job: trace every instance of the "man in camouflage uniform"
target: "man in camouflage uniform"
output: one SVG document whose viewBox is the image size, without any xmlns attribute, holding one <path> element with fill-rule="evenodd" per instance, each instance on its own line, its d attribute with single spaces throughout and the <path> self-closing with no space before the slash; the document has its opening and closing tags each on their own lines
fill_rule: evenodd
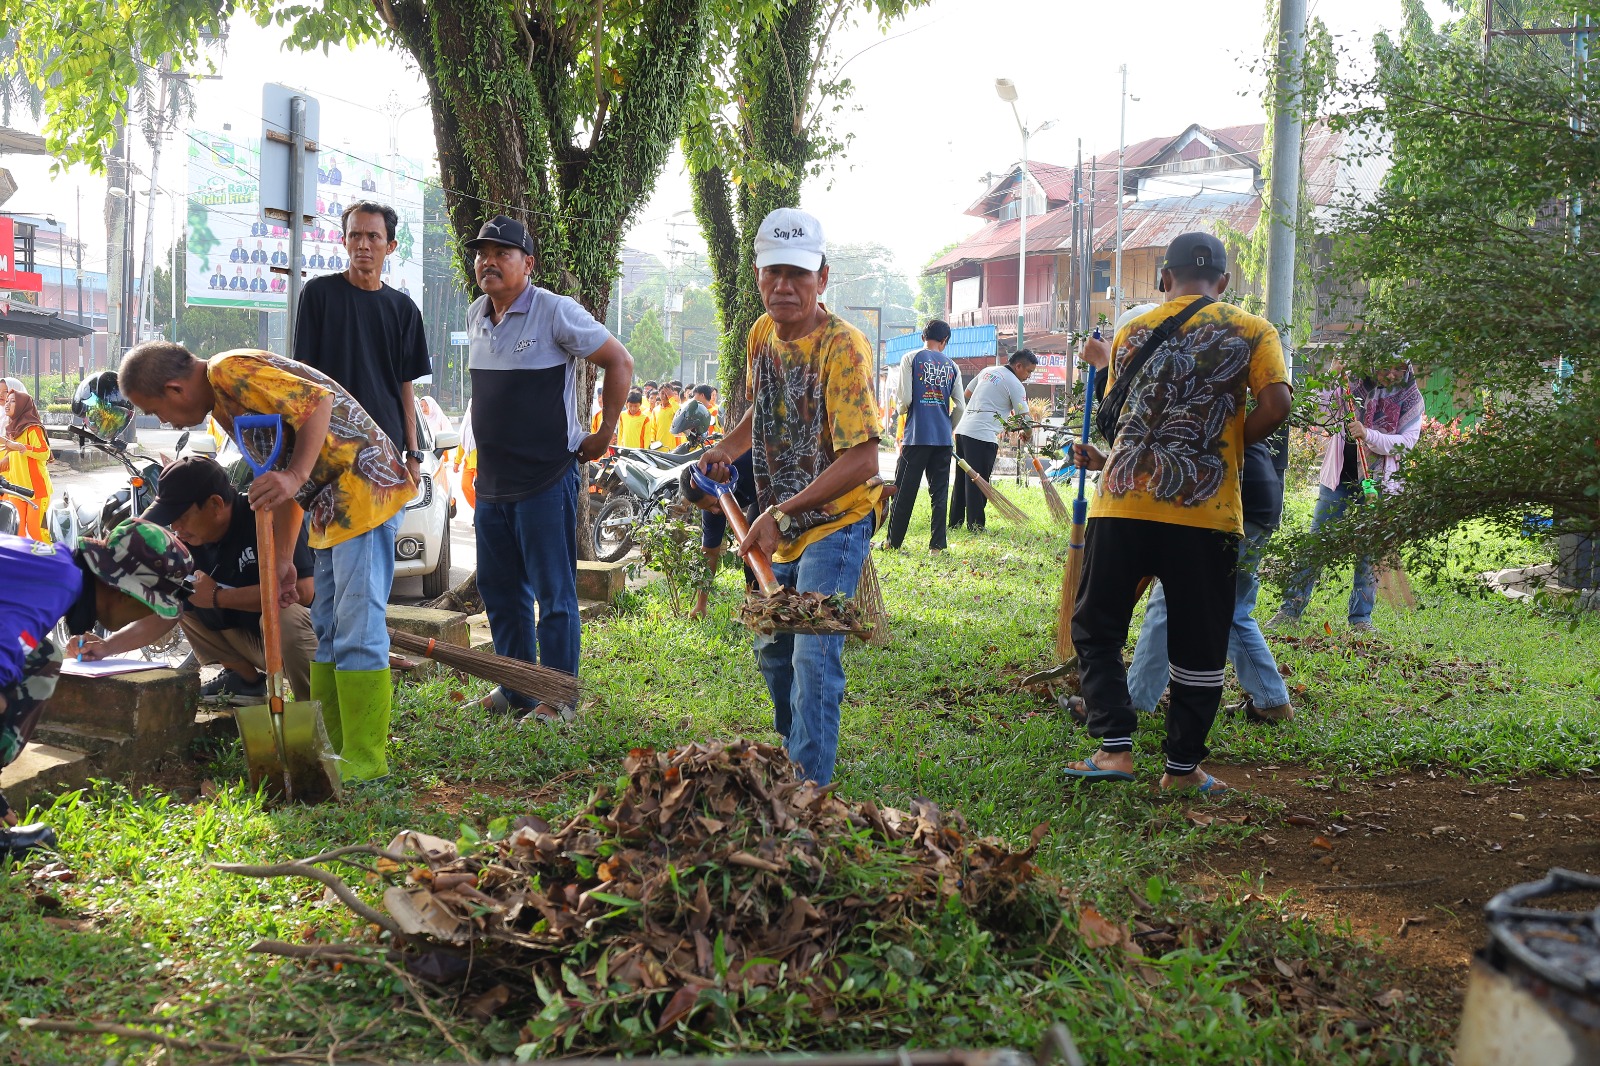
<svg viewBox="0 0 1600 1066">
<path fill-rule="evenodd" d="M 0 768 L 17 759 L 43 715 L 45 704 L 53 693 L 65 654 L 94 658 L 95 637 L 83 637 L 96 626 L 116 631 L 153 613 L 169 619 L 178 616 L 193 564 L 187 549 L 169 530 L 138 518 L 120 523 L 105 541 L 84 540 L 77 549 L 0 534 L 0 632 Z M 44 824 L 17 826 L 17 817 L 0 794 L 0 861 L 55 842 L 55 833 Z M 63 618 L 74 637 L 59 648 L 51 635 Z"/>
</svg>

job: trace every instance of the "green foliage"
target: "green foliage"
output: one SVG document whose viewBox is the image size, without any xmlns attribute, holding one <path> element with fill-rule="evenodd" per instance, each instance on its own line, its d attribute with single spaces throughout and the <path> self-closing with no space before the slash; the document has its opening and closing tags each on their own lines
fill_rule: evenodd
<svg viewBox="0 0 1600 1066">
<path fill-rule="evenodd" d="M 639 546 L 645 566 L 661 574 L 675 615 L 683 614 L 683 593 L 710 589 L 716 575 L 708 565 L 700 544 L 698 513 L 691 519 L 682 518 L 667 510 L 661 510 L 648 520 L 637 525 L 633 532 L 633 541 Z"/>
<path fill-rule="evenodd" d="M 1455 529 L 1479 520 L 1510 529 L 1528 512 L 1552 517 L 1558 531 L 1600 530 L 1600 471 L 1594 436 L 1600 401 L 1595 374 L 1600 333 L 1600 242 L 1595 225 L 1571 226 L 1570 196 L 1600 186 L 1600 128 L 1571 129 L 1571 116 L 1589 110 L 1597 88 L 1593 68 L 1577 83 L 1552 38 L 1495 39 L 1486 64 L 1476 15 L 1434 27 L 1419 4 L 1411 4 L 1401 38 L 1380 37 L 1371 76 L 1339 85 L 1342 103 L 1334 120 L 1369 157 L 1388 147 L 1393 163 L 1373 203 L 1344 205 L 1336 212 L 1336 286 L 1346 294 L 1365 293 L 1365 328 L 1346 343 L 1342 359 L 1357 374 L 1409 359 L 1421 379 L 1453 381 L 1454 406 L 1468 421 L 1493 413 L 1459 440 L 1428 443 L 1401 460 L 1406 492 L 1360 509 L 1302 548 L 1302 559 L 1330 561 L 1368 552 L 1391 557 L 1403 543 L 1412 566 L 1447 567 Z M 1517 15 L 1524 25 L 1570 25 L 1572 8 L 1529 2 Z M 1600 16 L 1600 4 L 1577 4 L 1577 15 Z"/>
<path fill-rule="evenodd" d="M 845 147 L 828 122 L 843 109 L 852 87 L 829 48 L 832 35 L 852 20 L 871 17 L 883 28 L 925 0 L 762 0 L 743 8 L 738 19 L 717 23 L 706 50 L 711 75 L 689 101 L 684 117 L 682 143 L 690 174 L 694 209 L 707 244 L 718 311 L 721 389 L 731 417 L 741 415 L 744 402 L 745 346 L 750 328 L 763 311 L 752 276 L 754 228 L 772 209 L 799 205 L 801 183 Z"/>
<path fill-rule="evenodd" d="M 946 276 L 942 273 L 924 273 L 919 276 L 917 293 L 914 303 L 914 309 L 923 323 L 932 318 L 942 318 L 945 313 L 946 293 Z M 924 264 L 924 270 L 958 246 L 959 242 L 951 242 L 937 252 L 930 256 Z"/>
<path fill-rule="evenodd" d="M 676 377 L 679 363 L 679 354 L 663 335 L 659 314 L 654 306 L 646 309 L 627 338 L 627 344 L 634 359 L 635 381 L 668 379 Z"/>
</svg>

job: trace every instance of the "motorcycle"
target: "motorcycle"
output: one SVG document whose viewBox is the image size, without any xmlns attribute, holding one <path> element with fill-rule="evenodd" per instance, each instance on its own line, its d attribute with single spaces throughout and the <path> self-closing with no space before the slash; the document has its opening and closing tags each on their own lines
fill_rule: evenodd
<svg viewBox="0 0 1600 1066">
<path fill-rule="evenodd" d="M 31 499 L 35 496 L 32 490 L 16 485 L 0 476 L 0 534 L 18 535 L 21 528 L 21 515 L 17 507 L 4 497 L 8 494 L 24 499 Z"/>
<path fill-rule="evenodd" d="M 67 488 L 58 489 L 46 513 L 46 526 L 53 541 L 75 549 L 83 539 L 102 539 L 126 519 L 142 514 L 155 501 L 161 470 L 169 460 L 164 454 L 154 456 L 131 449 L 119 434 L 106 438 L 86 428 L 74 426 L 68 431 L 83 447 L 97 449 L 117 459 L 127 472 L 127 482 L 97 504 L 92 501 L 77 502 Z M 163 638 L 128 656 L 180 668 L 193 664 L 193 655 L 181 627 L 173 627 Z M 64 621 L 58 625 L 54 637 L 60 647 L 69 636 Z M 190 438 L 187 431 L 178 437 L 177 450 L 181 453 Z M 96 626 L 96 633 L 104 637 L 108 632 Z"/>
<path fill-rule="evenodd" d="M 696 509 L 681 497 L 679 479 L 682 469 L 695 461 L 699 453 L 678 455 L 665 453 L 678 462 L 668 465 L 635 455 L 636 450 L 626 449 L 610 465 L 618 487 L 601 508 L 592 525 L 592 546 L 595 558 L 603 563 L 621 560 L 635 545 L 632 532 L 641 524 L 664 512 L 687 519 Z"/>
</svg>

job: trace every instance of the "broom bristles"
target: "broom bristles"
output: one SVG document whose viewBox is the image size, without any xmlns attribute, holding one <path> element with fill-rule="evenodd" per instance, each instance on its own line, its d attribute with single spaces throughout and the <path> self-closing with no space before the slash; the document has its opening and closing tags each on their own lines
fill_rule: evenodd
<svg viewBox="0 0 1600 1066">
<path fill-rule="evenodd" d="M 1040 483 L 1044 493 L 1048 507 L 1053 519 L 1059 524 L 1067 524 L 1070 520 L 1070 510 L 1049 478 L 1039 458 L 1035 455 L 1032 462 L 1040 477 Z"/>
<path fill-rule="evenodd" d="M 1013 502 L 1009 500 L 973 469 L 965 460 L 958 457 L 956 461 L 962 470 L 966 472 L 979 489 L 1004 517 L 1018 524 L 1031 523 L 1032 519 L 1026 512 Z"/>
<path fill-rule="evenodd" d="M 1077 592 L 1081 579 L 1083 556 L 1083 549 L 1079 546 L 1083 543 L 1085 532 L 1084 525 L 1074 523 L 1072 530 L 1068 556 L 1064 569 L 1060 602 L 1058 606 L 1058 628 L 1056 646 L 1060 661 L 1064 663 L 1071 661 L 1075 656 L 1075 648 L 1072 638 L 1071 626 Z"/>
<path fill-rule="evenodd" d="M 390 628 L 388 632 L 392 643 L 403 650 L 421 655 L 475 677 L 494 682 L 506 688 L 553 706 L 575 706 L 582 688 L 577 677 L 562 671 L 495 654 L 442 643 Z"/>
<path fill-rule="evenodd" d="M 892 637 L 880 582 L 870 553 L 864 561 L 858 584 L 856 602 L 862 613 L 872 626 L 871 632 L 867 642 L 873 646 L 882 647 L 890 643 Z"/>
</svg>

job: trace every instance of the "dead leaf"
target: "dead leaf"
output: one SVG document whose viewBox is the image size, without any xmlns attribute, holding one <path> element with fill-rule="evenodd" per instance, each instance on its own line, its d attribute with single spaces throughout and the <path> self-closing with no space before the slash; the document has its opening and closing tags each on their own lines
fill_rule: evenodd
<svg viewBox="0 0 1600 1066">
<path fill-rule="evenodd" d="M 1126 929 L 1106 919 L 1093 906 L 1087 906 L 1080 912 L 1079 933 L 1088 948 L 1099 949 L 1114 946 L 1122 942 L 1127 936 Z"/>
<path fill-rule="evenodd" d="M 1216 819 L 1215 815 L 1209 813 L 1192 810 L 1185 810 L 1185 818 L 1196 826 L 1204 827 L 1208 827 L 1214 823 Z"/>
<path fill-rule="evenodd" d="M 1318 835 L 1311 842 L 1311 846 L 1315 848 L 1332 851 L 1334 845 L 1326 836 Z"/>
<path fill-rule="evenodd" d="M 93 921 L 86 919 L 75 919 L 46 916 L 43 921 L 52 926 L 73 932 L 87 932 L 93 930 Z"/>
<path fill-rule="evenodd" d="M 465 1009 L 469 1016 L 480 1022 L 487 1023 L 509 1003 L 512 991 L 504 984 L 496 984 L 495 986 L 466 1002 Z"/>
<path fill-rule="evenodd" d="M 1310 816 L 1298 814 L 1288 815 L 1286 819 L 1287 824 L 1295 826 L 1307 827 L 1317 825 L 1317 820 Z"/>
<path fill-rule="evenodd" d="M 664 1008 L 656 1028 L 656 1034 L 664 1033 L 690 1012 L 698 999 L 699 989 L 691 985 L 682 985 L 673 995 Z"/>
<path fill-rule="evenodd" d="M 1392 1009 L 1405 1001 L 1405 993 L 1398 988 L 1394 988 L 1373 997 L 1373 1003 L 1385 1009 Z"/>
</svg>

